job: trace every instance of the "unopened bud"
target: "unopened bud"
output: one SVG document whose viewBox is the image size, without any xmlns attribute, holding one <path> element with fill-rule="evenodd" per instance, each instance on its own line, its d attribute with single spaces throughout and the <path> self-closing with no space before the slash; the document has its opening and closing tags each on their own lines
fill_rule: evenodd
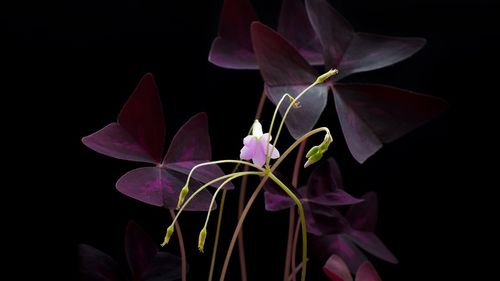
<svg viewBox="0 0 500 281">
<path fill-rule="evenodd" d="M 204 247 L 205 241 L 207 234 L 206 227 L 204 227 L 201 231 L 199 235 L 198 247 L 199 251 L 203 253 L 204 251 Z"/>
<path fill-rule="evenodd" d="M 167 232 L 166 235 L 164 239 L 164 242 L 160 245 L 163 247 L 167 244 L 168 244 L 169 241 L 174 231 L 174 224 L 172 224 L 167 228 Z"/>
</svg>

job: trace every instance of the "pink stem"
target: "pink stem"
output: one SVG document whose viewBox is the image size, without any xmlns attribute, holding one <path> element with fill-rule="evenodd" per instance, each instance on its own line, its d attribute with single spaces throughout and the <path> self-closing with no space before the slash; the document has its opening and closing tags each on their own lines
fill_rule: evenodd
<svg viewBox="0 0 500 281">
<path fill-rule="evenodd" d="M 177 233 L 178 240 L 179 244 L 181 259 L 181 265 L 182 281 L 186 281 L 187 279 L 187 264 L 186 255 L 183 237 L 180 226 L 177 221 L 174 225 L 175 226 L 175 230 Z M 174 210 L 170 209 L 169 210 L 170 214 L 173 220 L 175 218 L 175 214 Z"/>
</svg>

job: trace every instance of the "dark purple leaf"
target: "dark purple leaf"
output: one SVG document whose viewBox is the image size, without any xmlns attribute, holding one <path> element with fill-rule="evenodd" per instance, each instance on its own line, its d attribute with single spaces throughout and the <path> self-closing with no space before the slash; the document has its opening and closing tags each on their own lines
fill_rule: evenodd
<svg viewBox="0 0 500 281">
<path fill-rule="evenodd" d="M 252 41 L 256 57 L 264 80 L 266 85 L 265 89 L 267 95 L 274 104 L 277 104 L 284 94 L 287 93 L 295 97 L 308 86 L 316 80 L 317 73 L 299 53 L 296 49 L 289 44 L 285 39 L 268 27 L 255 21 L 251 26 Z M 301 107 L 292 109 L 285 121 L 286 125 L 292 136 L 296 139 L 311 130 L 319 118 L 326 104 L 328 88 L 324 85 L 319 85 L 312 89 L 300 99 Z M 280 113 L 283 115 L 289 103 L 287 99 L 280 108 Z"/>
<path fill-rule="evenodd" d="M 316 32 L 323 47 L 324 60 L 326 68 L 338 68 L 341 63 L 342 58 L 349 46 L 354 36 L 354 31 L 350 23 L 325 0 L 306 0 L 306 8 L 312 26 Z"/>
<path fill-rule="evenodd" d="M 204 113 L 199 113 L 188 120 L 179 130 L 174 137 L 163 161 L 162 167 L 188 175 L 192 168 L 196 165 L 204 162 L 208 162 L 211 158 L 211 147 L 209 135 L 207 115 Z M 216 164 L 199 168 L 193 172 L 193 178 L 201 182 L 206 183 L 225 174 Z M 224 189 L 234 189 L 233 183 L 228 183 Z M 218 183 L 212 186 L 218 187 Z"/>
<path fill-rule="evenodd" d="M 309 63 L 313 65 L 320 65 L 324 64 L 322 46 L 314 30 L 311 25 L 303 3 L 299 0 L 284 0 L 282 3 L 279 20 L 278 29 L 278 33 L 288 40 Z"/>
<path fill-rule="evenodd" d="M 350 228 L 346 233 L 347 237 L 350 239 L 362 248 L 372 254 L 382 259 L 392 263 L 398 263 L 397 259 L 387 248 L 374 233 L 377 221 L 378 207 L 378 202 L 376 192 L 370 192 L 361 197 L 365 200 L 358 204 L 352 205 L 347 212 L 346 218 L 349 222 Z"/>
<path fill-rule="evenodd" d="M 437 98 L 387 86 L 371 84 L 336 84 L 333 90 L 336 109 L 347 144 L 354 158 L 361 163 L 381 148 L 383 143 L 388 143 L 400 137 L 435 117 L 446 109 L 447 105 L 443 100 Z"/>
<path fill-rule="evenodd" d="M 316 254 L 326 260 L 330 255 L 334 254 L 339 256 L 348 266 L 352 274 L 356 272 L 356 271 L 363 262 L 367 261 L 367 258 L 359 248 L 355 245 L 343 234 L 333 234 L 325 236 L 316 238 L 312 241 L 312 244 L 316 250 Z"/>
<path fill-rule="evenodd" d="M 356 274 L 356 278 L 355 281 L 380 281 L 382 280 L 373 266 L 370 262 L 364 262 L 358 269 Z"/>
<path fill-rule="evenodd" d="M 141 281 L 170 281 L 177 280 L 181 278 L 181 259 L 178 257 L 168 253 L 162 252 L 158 252 L 157 254 L 149 265 L 146 271 L 142 274 Z"/>
<path fill-rule="evenodd" d="M 110 257 L 104 253 L 98 250 L 91 246 L 83 244 L 78 245 L 78 250 L 80 261 L 80 280 L 85 281 L 122 281 L 127 280 L 125 274 L 121 270 L 117 263 Z"/>
<path fill-rule="evenodd" d="M 384 244 L 374 233 L 351 230 L 346 236 L 362 248 L 371 254 L 375 256 L 388 262 L 396 264 L 398 261 L 396 257 L 390 252 Z"/>
<path fill-rule="evenodd" d="M 126 232 L 125 239 L 125 251 L 128 263 L 131 270 L 133 276 L 133 280 L 139 280 L 141 276 L 149 266 L 156 255 L 158 251 L 158 249 L 154 241 L 146 234 L 142 228 L 133 221 L 129 221 Z"/>
<path fill-rule="evenodd" d="M 206 113 L 198 113 L 187 121 L 178 131 L 171 142 L 168 150 L 163 160 L 163 164 L 188 161 L 197 161 L 195 160 L 207 161 L 211 159 L 211 147 L 208 128 L 208 122 Z"/>
<path fill-rule="evenodd" d="M 335 68 L 339 69 L 339 74 L 333 79 L 338 80 L 353 73 L 373 70 L 385 67 L 406 59 L 421 49 L 425 43 L 425 39 L 419 38 L 411 38 L 393 37 L 371 34 L 354 32 L 353 28 L 348 21 L 344 18 L 325 0 L 306 0 L 307 11 L 313 28 L 317 34 L 322 45 L 326 69 Z"/>
<path fill-rule="evenodd" d="M 165 129 L 161 103 L 153 76 L 149 73 L 143 76 L 143 77 L 134 91 L 122 109 L 118 117 L 118 123 L 112 123 L 97 132 L 86 137 L 82 138 L 82 142 L 87 146 L 95 151 L 111 157 L 126 160 L 154 163 L 160 163 L 163 150 Z"/>
<path fill-rule="evenodd" d="M 184 186 L 186 180 L 185 176 L 162 168 L 154 167 L 143 167 L 131 171 L 122 176 L 117 182 L 116 187 L 122 193 L 130 197 L 148 204 L 172 209 L 176 208 L 181 188 Z M 193 211 L 207 211 L 212 197 L 208 191 L 204 190 L 197 195 L 185 209 Z M 191 191 L 188 196 L 200 185 L 194 182 L 191 187 Z"/>
<path fill-rule="evenodd" d="M 304 209 L 306 214 L 307 232 L 313 234 L 317 236 L 321 236 L 331 234 L 339 234 L 348 231 L 349 226 L 347 221 L 334 207 L 306 202 L 302 205 L 304 205 Z"/>
<path fill-rule="evenodd" d="M 426 40 L 422 38 L 415 38 L 393 37 L 373 34 L 361 33 L 356 33 L 347 50 L 343 55 L 341 63 L 338 67 L 340 71 L 337 80 L 354 73 L 369 71 L 385 67 L 396 63 L 406 59 L 420 50 L 425 45 Z"/>
<path fill-rule="evenodd" d="M 153 75 L 148 72 L 141 80 L 121 111 L 118 117 L 118 122 L 137 142 L 143 146 L 146 151 L 150 154 L 157 163 L 160 163 L 163 153 L 164 146 L 165 128 L 161 102 Z"/>
<path fill-rule="evenodd" d="M 212 63 L 221 67 L 235 69 L 258 69 L 253 51 L 250 36 L 250 24 L 257 19 L 253 8 L 248 0 L 225 0 L 220 19 L 218 37 L 214 39 L 210 51 L 208 60 Z"/>
<path fill-rule="evenodd" d="M 331 206 L 352 205 L 361 202 L 362 200 L 353 197 L 341 189 L 343 188 L 341 175 L 336 162 L 333 158 L 330 158 L 318 166 L 310 175 L 307 185 L 300 189 L 301 194 L 306 198 L 305 201 L 326 206 Z"/>
<path fill-rule="evenodd" d="M 82 142 L 91 149 L 99 153 L 115 158 L 125 160 L 142 162 L 155 163 L 155 161 L 139 142 L 137 142 L 122 126 L 117 123 L 111 123 L 100 130 L 88 136 L 82 138 Z"/>
<path fill-rule="evenodd" d="M 326 275 L 333 281 L 352 281 L 352 277 L 348 267 L 344 261 L 338 256 L 334 254 L 329 258 L 323 267 L 323 270 Z"/>
<path fill-rule="evenodd" d="M 374 232 L 376 227 L 378 215 L 378 200 L 376 192 L 368 192 L 362 196 L 363 202 L 354 205 L 350 207 L 346 215 L 346 219 L 348 220 L 350 224 L 353 229 L 363 231 L 370 232 Z"/>
</svg>

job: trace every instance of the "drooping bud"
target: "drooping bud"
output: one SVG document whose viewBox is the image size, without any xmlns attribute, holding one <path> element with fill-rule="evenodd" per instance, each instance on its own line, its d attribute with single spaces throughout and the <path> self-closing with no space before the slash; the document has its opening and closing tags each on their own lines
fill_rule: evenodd
<svg viewBox="0 0 500 281">
<path fill-rule="evenodd" d="M 327 133 L 324 138 L 323 142 L 319 145 L 318 146 L 314 146 L 310 149 L 306 155 L 307 160 L 305 164 L 304 163 L 304 168 L 306 168 L 312 164 L 317 162 L 322 158 L 323 154 L 327 151 L 329 146 L 332 142 L 333 140 L 330 134 L 328 133 Z"/>
<path fill-rule="evenodd" d="M 180 208 L 182 205 L 185 199 L 185 198 L 189 191 L 189 189 L 187 185 L 185 185 L 181 190 L 178 201 L 177 208 L 177 209 L 181 209 Z"/>
<path fill-rule="evenodd" d="M 164 239 L 164 242 L 160 245 L 163 247 L 167 244 L 168 244 L 169 241 L 174 231 L 174 224 L 172 223 L 167 229 L 166 235 Z"/>
<path fill-rule="evenodd" d="M 199 235 L 198 247 L 199 251 L 203 253 L 204 251 L 204 247 L 205 241 L 207 234 L 206 227 L 204 227 L 201 231 Z"/>
<path fill-rule="evenodd" d="M 321 75 L 316 79 L 315 83 L 318 84 L 322 83 L 332 76 L 339 73 L 337 69 L 330 69 L 329 71 Z"/>
</svg>

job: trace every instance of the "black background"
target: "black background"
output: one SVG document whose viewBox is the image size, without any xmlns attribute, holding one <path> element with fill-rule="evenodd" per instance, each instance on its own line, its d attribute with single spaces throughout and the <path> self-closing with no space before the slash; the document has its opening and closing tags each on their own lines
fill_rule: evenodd
<svg viewBox="0 0 500 281">
<path fill-rule="evenodd" d="M 5 140 L 13 142 L 6 147 L 6 154 L 13 153 L 15 160 L 10 163 L 16 173 L 7 175 L 15 184 L 6 184 L 7 194 L 4 200 L 17 206 L 16 211 L 4 212 L 7 221 L 12 223 L 5 233 L 22 240 L 13 252 L 12 260 L 20 262 L 20 267 L 10 268 L 14 272 L 64 280 L 75 280 L 77 269 L 76 244 L 83 243 L 93 245 L 125 264 L 123 245 L 124 230 L 128 220 L 135 219 L 159 242 L 171 220 L 165 210 L 145 205 L 124 196 L 115 190 L 114 183 L 123 173 L 142 165 L 109 158 L 95 153 L 81 144 L 80 138 L 115 120 L 120 109 L 143 74 L 151 71 L 156 77 L 164 107 L 168 141 L 188 117 L 205 110 L 209 117 L 214 159 L 237 158 L 242 140 L 252 120 L 262 87 L 260 75 L 257 71 L 239 71 L 223 69 L 210 64 L 207 59 L 211 41 L 216 35 L 221 1 L 81 1 L 24 3 L 16 2 L 1 10 L 3 33 L 3 106 Z M 445 280 L 457 268 L 449 263 L 452 256 L 462 255 L 470 245 L 462 237 L 464 229 L 475 224 L 460 199 L 472 187 L 455 184 L 461 181 L 461 156 L 475 151 L 473 145 L 457 146 L 456 139 L 468 141 L 478 128 L 468 117 L 455 123 L 461 98 L 467 99 L 470 116 L 477 113 L 474 100 L 486 100 L 489 93 L 483 84 L 494 73 L 490 55 L 496 49 L 494 19 L 498 9 L 490 1 L 334 1 L 334 6 L 360 31 L 399 36 L 418 36 L 428 39 L 427 47 L 409 59 L 396 65 L 371 72 L 354 75 L 347 80 L 389 84 L 444 98 L 450 103 L 449 112 L 384 148 L 361 166 L 350 156 L 342 137 L 338 137 L 331 154 L 338 160 L 348 191 L 357 196 L 371 190 L 378 191 L 380 204 L 378 235 L 400 260 L 400 265 L 391 265 L 372 259 L 384 280 Z M 288 213 L 266 213 L 260 199 L 245 225 L 250 280 L 281 280 L 286 240 Z M 196 240 L 205 215 L 187 214 L 181 220 L 191 267 L 190 280 L 204 280 L 210 259 L 209 251 L 203 255 L 197 253 Z M 262 22 L 276 26 L 280 1 L 252 1 Z M 227 244 L 235 224 L 236 193 L 231 193 L 226 213 L 221 252 Z M 320 123 L 331 127 L 335 135 L 341 135 L 331 98 Z M 313 258 L 309 280 L 321 280 L 320 263 Z M 227 280 L 239 280 L 236 254 Z M 272 107 L 267 102 L 262 123 L 269 124 Z M 174 244 L 166 250 L 177 252 Z"/>
</svg>

